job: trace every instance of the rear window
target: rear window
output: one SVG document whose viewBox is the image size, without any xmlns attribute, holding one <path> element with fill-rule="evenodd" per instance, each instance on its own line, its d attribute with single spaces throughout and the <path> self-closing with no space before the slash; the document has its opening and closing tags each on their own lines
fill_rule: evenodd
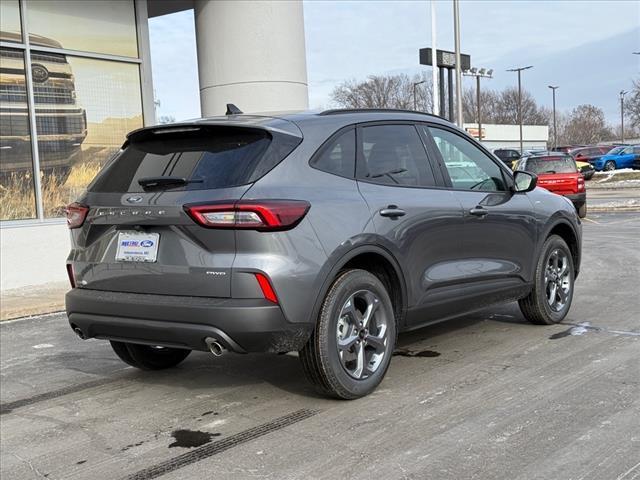
<svg viewBox="0 0 640 480">
<path fill-rule="evenodd" d="M 578 171 L 574 161 L 570 158 L 564 157 L 545 157 L 543 158 L 532 158 L 526 161 L 526 171 L 528 171 L 536 174 L 553 173 L 574 173 Z"/>
<path fill-rule="evenodd" d="M 212 189 L 230 187 L 252 183 L 269 171 L 290 153 L 299 143 L 301 139 L 287 135 L 278 135 L 274 137 L 266 130 L 232 127 L 185 127 L 164 133 L 142 132 L 130 142 L 112 160 L 88 188 L 92 192 L 144 192 L 139 180 L 160 177 L 184 178 L 184 183 L 166 186 L 161 189 L 174 191 Z"/>
</svg>

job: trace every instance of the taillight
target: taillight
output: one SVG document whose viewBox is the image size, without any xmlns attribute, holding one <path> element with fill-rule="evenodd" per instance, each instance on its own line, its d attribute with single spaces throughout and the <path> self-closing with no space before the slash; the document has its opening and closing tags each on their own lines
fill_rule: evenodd
<svg viewBox="0 0 640 480">
<path fill-rule="evenodd" d="M 221 228 L 252 229 L 262 231 L 280 231 L 292 228 L 300 222 L 310 208 L 310 204 L 306 201 L 292 200 L 253 200 L 233 203 L 227 202 L 193 205 L 185 205 L 184 209 L 191 218 L 201 225 L 210 228 Z"/>
<path fill-rule="evenodd" d="M 68 228 L 72 229 L 81 227 L 86 219 L 87 214 L 89 210 L 89 207 L 78 203 L 73 203 L 68 205 L 65 210 Z"/>
<path fill-rule="evenodd" d="M 66 267 L 67 271 L 69 280 L 71 285 L 71 288 L 76 288 L 75 274 L 74 269 L 72 264 L 68 263 L 67 262 Z"/>
<path fill-rule="evenodd" d="M 261 273 L 256 273 L 254 274 L 263 294 L 264 298 L 274 303 L 278 303 L 278 300 L 274 290 L 267 276 Z"/>
<path fill-rule="evenodd" d="M 577 187 L 578 191 L 581 191 L 585 189 L 585 181 L 583 176 L 581 175 L 580 175 L 577 180 Z"/>
</svg>

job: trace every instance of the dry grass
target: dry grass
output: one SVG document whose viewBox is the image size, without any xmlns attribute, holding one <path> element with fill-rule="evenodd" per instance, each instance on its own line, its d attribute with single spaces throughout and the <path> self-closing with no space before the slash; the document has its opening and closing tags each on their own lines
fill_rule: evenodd
<svg viewBox="0 0 640 480">
<path fill-rule="evenodd" d="M 91 162 L 84 162 L 74 166 L 65 181 L 64 175 L 49 174 L 41 176 L 45 217 L 54 218 L 64 216 L 64 209 L 67 204 L 75 200 L 82 192 L 102 167 L 99 163 Z M 2 179 L 0 186 L 0 219 L 5 220 L 11 220 L 35 218 L 35 199 L 32 174 L 28 173 L 13 173 Z"/>
</svg>

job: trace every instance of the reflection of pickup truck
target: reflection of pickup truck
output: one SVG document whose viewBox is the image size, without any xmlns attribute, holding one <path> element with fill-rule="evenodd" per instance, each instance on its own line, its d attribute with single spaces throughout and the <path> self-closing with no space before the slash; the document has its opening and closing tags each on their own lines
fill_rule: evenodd
<svg viewBox="0 0 640 480">
<path fill-rule="evenodd" d="M 31 55 L 34 98 L 40 167 L 45 174 L 55 174 L 60 178 L 66 178 L 87 134 L 86 112 L 76 104 L 76 96 L 73 73 L 65 55 L 33 51 Z M 31 171 L 31 155 L 24 56 L 22 51 L 3 47 L 0 50 L 0 124 L 1 128 L 0 147 L 2 154 L 2 161 L 0 165 L 0 174 L 22 173 Z M 58 48 L 60 44 L 48 38 L 31 35 L 31 40 L 41 45 Z M 14 33 L 0 32 L 0 39 L 4 41 L 20 41 L 20 36 Z"/>
</svg>

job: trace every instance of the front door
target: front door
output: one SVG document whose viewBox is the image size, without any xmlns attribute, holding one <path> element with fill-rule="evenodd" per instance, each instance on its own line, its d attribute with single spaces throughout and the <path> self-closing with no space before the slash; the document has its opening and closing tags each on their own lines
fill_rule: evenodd
<svg viewBox="0 0 640 480">
<path fill-rule="evenodd" d="M 425 126 L 423 132 L 429 136 L 428 144 L 439 159 L 446 182 L 462 206 L 464 219 L 460 233 L 463 243 L 459 267 L 464 274 L 467 308 L 479 307 L 519 296 L 528 291 L 533 272 L 533 259 L 538 237 L 532 203 L 526 194 L 512 192 L 510 172 L 505 169 L 478 145 L 455 130 L 437 126 Z"/>
</svg>

